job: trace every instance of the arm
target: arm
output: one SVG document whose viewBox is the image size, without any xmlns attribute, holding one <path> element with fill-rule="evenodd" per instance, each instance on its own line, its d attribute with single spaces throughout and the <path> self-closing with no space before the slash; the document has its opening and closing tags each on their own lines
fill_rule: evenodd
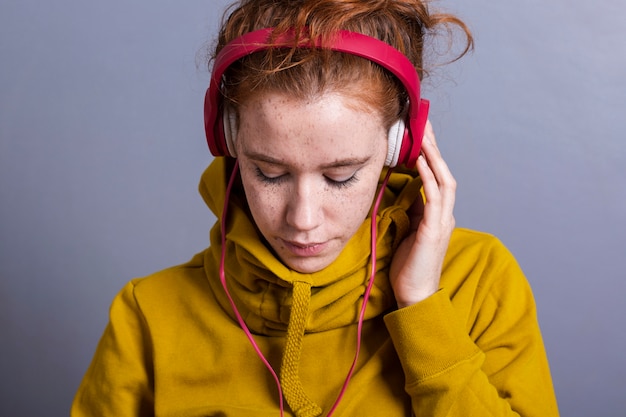
<svg viewBox="0 0 626 417">
<path fill-rule="evenodd" d="M 394 312 L 384 317 L 405 374 L 405 389 L 411 397 L 415 415 L 444 416 L 558 416 L 558 412 L 545 351 L 536 316 L 534 300 L 529 286 L 517 264 L 505 248 L 494 239 L 493 244 L 465 257 L 456 253 L 446 261 L 441 290 L 421 302 Z M 468 267 L 468 258 L 481 255 L 482 261 Z M 473 252 L 473 248 L 463 247 L 463 251 Z"/>
<path fill-rule="evenodd" d="M 558 414 L 544 348 L 536 318 L 534 301 L 525 277 L 510 253 L 495 239 L 483 239 L 471 248 L 456 248 L 457 253 L 450 253 L 449 245 L 455 223 L 453 213 L 456 183 L 437 149 L 432 127 L 427 125 L 420 158 L 417 167 L 423 182 L 425 201 L 418 200 L 409 211 L 412 231 L 396 251 L 390 270 L 390 278 L 399 310 L 388 315 L 385 320 L 405 373 L 407 393 L 411 396 L 415 415 L 442 416 L 554 416 Z"/>
<path fill-rule="evenodd" d="M 134 297 L 134 283 L 129 283 L 113 301 L 110 311 L 110 320 L 100 341 L 93 359 L 75 397 L 71 410 L 71 417 L 98 416 L 154 416 L 153 395 L 153 378 L 149 337 L 144 320 Z"/>
</svg>

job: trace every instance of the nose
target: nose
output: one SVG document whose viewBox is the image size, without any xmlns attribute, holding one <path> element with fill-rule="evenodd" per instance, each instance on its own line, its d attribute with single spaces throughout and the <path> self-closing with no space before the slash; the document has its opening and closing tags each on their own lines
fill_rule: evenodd
<svg viewBox="0 0 626 417">
<path fill-rule="evenodd" d="M 300 231 L 309 231 L 318 227 L 322 223 L 323 213 L 322 194 L 317 191 L 315 186 L 310 181 L 304 180 L 300 180 L 296 184 L 289 198 L 289 203 L 287 207 L 286 221 L 289 226 Z"/>
</svg>

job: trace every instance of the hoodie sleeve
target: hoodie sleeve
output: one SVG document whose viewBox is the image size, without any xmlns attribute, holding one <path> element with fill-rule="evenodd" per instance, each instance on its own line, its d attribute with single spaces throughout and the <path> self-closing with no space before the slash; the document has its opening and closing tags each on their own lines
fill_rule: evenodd
<svg viewBox="0 0 626 417">
<path fill-rule="evenodd" d="M 110 309 L 110 320 L 100 341 L 93 359 L 74 399 L 71 410 L 71 417 L 102 416 L 111 416 L 122 417 L 126 416 L 141 417 L 154 415 L 153 396 L 153 374 L 151 368 L 151 351 L 148 331 L 142 314 L 137 305 L 134 295 L 134 285 L 131 281 L 115 298 Z"/>
<path fill-rule="evenodd" d="M 559 416 L 547 360 L 537 319 L 535 305 L 531 290 L 521 270 L 508 251 L 495 238 L 477 254 L 473 249 L 459 251 L 451 256 L 444 268 L 441 290 L 422 302 L 387 314 L 385 321 L 405 374 L 405 389 L 412 399 L 412 406 L 416 416 L 507 416 L 546 417 Z"/>
</svg>

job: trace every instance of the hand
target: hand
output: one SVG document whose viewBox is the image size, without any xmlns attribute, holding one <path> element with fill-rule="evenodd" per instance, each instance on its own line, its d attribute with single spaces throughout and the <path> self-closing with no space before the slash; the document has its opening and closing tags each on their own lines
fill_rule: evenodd
<svg viewBox="0 0 626 417">
<path fill-rule="evenodd" d="M 423 183 L 425 202 L 420 198 L 407 210 L 411 223 L 411 232 L 401 243 L 393 257 L 390 269 L 390 280 L 398 306 L 402 308 L 423 300 L 438 291 L 443 262 L 455 223 L 453 213 L 456 189 L 456 181 L 449 170 L 438 149 L 431 123 L 427 122 L 422 145 L 422 153 L 417 162 L 417 168 Z"/>
</svg>

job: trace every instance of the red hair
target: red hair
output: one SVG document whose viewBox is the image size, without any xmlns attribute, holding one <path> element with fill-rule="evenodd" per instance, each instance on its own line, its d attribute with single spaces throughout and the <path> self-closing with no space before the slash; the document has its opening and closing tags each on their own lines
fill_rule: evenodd
<svg viewBox="0 0 626 417">
<path fill-rule="evenodd" d="M 443 27 L 449 31 L 454 27 L 459 27 L 466 37 L 465 47 L 456 60 L 472 49 L 473 41 L 470 31 L 461 20 L 450 14 L 429 12 L 427 2 L 419 0 L 241 0 L 230 8 L 220 31 L 217 45 L 213 57 L 230 41 L 248 32 L 273 26 L 276 35 L 292 30 L 314 39 L 320 39 L 322 44 L 340 30 L 358 32 L 381 40 L 397 49 L 409 58 L 421 78 L 427 73 L 423 65 L 424 45 L 427 35 L 433 34 Z M 397 119 L 407 98 L 400 81 L 380 66 L 362 58 L 326 50 L 299 48 L 292 49 L 270 49 L 247 56 L 231 66 L 225 74 L 222 93 L 229 104 L 235 107 L 253 96 L 268 92 L 284 92 L 296 99 L 307 99 L 326 92 L 336 92 L 355 99 L 367 110 L 379 112 L 387 128 Z"/>
</svg>

